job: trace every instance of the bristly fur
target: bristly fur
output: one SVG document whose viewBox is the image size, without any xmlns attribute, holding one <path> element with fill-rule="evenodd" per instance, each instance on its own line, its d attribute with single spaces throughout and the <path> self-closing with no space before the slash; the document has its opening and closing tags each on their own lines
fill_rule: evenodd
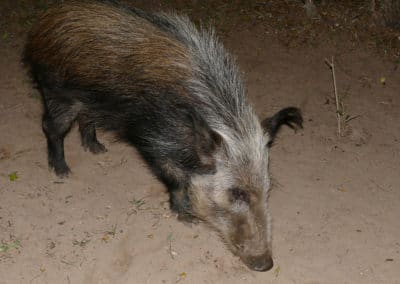
<svg viewBox="0 0 400 284">
<path fill-rule="evenodd" d="M 254 178 L 268 179 L 266 176 L 268 155 L 266 148 L 269 138 L 261 128 L 259 121 L 246 97 L 241 76 L 234 59 L 225 50 L 218 40 L 212 28 L 198 30 L 187 17 L 174 14 L 157 14 L 150 19 L 161 28 L 171 33 L 188 47 L 194 75 L 189 80 L 187 86 L 191 95 L 195 96 L 203 103 L 202 114 L 211 128 L 219 133 L 224 139 L 229 158 L 224 157 L 222 162 L 226 163 L 228 159 L 232 167 L 249 170 Z M 262 191 L 268 189 L 268 180 L 261 182 L 264 186 L 257 189 Z M 256 175 L 261 171 L 261 177 Z M 256 181 L 259 186 L 260 181 Z"/>
<path fill-rule="evenodd" d="M 267 201 L 269 187 L 268 164 L 268 147 L 282 124 L 301 124 L 302 120 L 298 109 L 291 108 L 266 119 L 262 126 L 246 97 L 242 79 L 234 59 L 225 50 L 212 29 L 197 28 L 187 17 L 171 13 L 149 13 L 130 7 L 125 6 L 114 0 L 97 1 L 69 1 L 50 8 L 33 28 L 26 45 L 24 58 L 42 95 L 44 104 L 43 129 L 47 139 L 49 164 L 59 176 L 67 176 L 70 171 L 64 157 L 63 141 L 73 122 L 78 121 L 83 147 L 94 153 L 101 153 L 107 150 L 96 138 L 96 128 L 113 131 L 122 139 L 135 146 L 154 173 L 168 188 L 172 210 L 176 211 L 182 220 L 202 219 L 217 230 L 230 249 L 254 270 L 266 270 L 272 268 L 270 219 Z"/>
</svg>

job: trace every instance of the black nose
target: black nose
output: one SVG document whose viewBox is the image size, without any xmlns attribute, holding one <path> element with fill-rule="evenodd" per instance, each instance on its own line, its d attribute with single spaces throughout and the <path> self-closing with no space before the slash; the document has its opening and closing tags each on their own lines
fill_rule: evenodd
<svg viewBox="0 0 400 284">
<path fill-rule="evenodd" d="M 250 269 L 257 271 L 266 271 L 270 270 L 273 266 L 273 261 L 272 257 L 268 254 L 266 254 L 254 257 L 250 257 L 249 260 L 248 265 Z"/>
</svg>

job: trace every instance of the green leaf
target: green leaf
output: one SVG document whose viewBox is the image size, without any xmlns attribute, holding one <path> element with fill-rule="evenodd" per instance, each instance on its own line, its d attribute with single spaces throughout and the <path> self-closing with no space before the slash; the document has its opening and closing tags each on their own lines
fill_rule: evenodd
<svg viewBox="0 0 400 284">
<path fill-rule="evenodd" d="M 20 248 L 21 246 L 21 244 L 19 240 L 13 240 L 12 242 L 8 243 L 1 243 L 0 248 L 0 252 L 2 252 L 7 253 L 11 248 L 16 249 Z"/>
<path fill-rule="evenodd" d="M 9 248 L 8 244 L 2 243 L 4 244 L 0 245 L 0 252 L 7 252 Z"/>
<path fill-rule="evenodd" d="M 17 249 L 22 246 L 21 245 L 21 244 L 19 240 L 14 240 L 11 244 L 12 247 L 16 249 Z"/>
<path fill-rule="evenodd" d="M 12 181 L 16 181 L 18 179 L 17 172 L 13 172 L 8 175 L 11 182 Z"/>
<path fill-rule="evenodd" d="M 167 241 L 172 242 L 173 240 L 173 234 L 174 233 L 170 232 L 167 237 Z"/>
<path fill-rule="evenodd" d="M 2 35 L 2 39 L 5 40 L 7 40 L 9 37 L 9 35 L 7 31 L 4 31 Z"/>
</svg>

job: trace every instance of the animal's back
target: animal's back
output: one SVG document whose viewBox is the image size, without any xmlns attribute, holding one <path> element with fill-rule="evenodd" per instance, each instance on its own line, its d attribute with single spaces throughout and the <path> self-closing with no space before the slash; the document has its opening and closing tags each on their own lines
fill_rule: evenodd
<svg viewBox="0 0 400 284">
<path fill-rule="evenodd" d="M 192 72 L 187 47 L 182 43 L 141 16 L 133 10 L 117 4 L 97 1 L 77 1 L 64 3 L 53 7 L 44 14 L 31 32 L 25 54 L 26 60 L 32 65 L 33 73 L 42 75 L 39 79 L 45 84 L 57 85 L 58 87 L 94 91 L 105 93 L 109 92 L 115 95 L 122 94 L 130 94 L 150 88 L 169 89 L 179 89 Z"/>
</svg>

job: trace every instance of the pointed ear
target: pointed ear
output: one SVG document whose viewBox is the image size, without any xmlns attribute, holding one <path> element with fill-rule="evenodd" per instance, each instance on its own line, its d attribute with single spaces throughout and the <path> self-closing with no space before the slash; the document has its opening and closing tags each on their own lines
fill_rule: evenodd
<svg viewBox="0 0 400 284">
<path fill-rule="evenodd" d="M 271 146 L 281 126 L 285 124 L 286 125 L 293 129 L 302 128 L 303 120 L 300 109 L 293 107 L 289 107 L 280 110 L 275 114 L 271 117 L 264 119 L 261 123 L 264 130 L 269 136 L 268 146 Z"/>
<path fill-rule="evenodd" d="M 213 155 L 218 149 L 221 145 L 223 140 L 222 136 L 210 128 L 210 127 L 204 119 L 197 114 L 193 113 L 189 115 L 192 124 L 193 134 L 193 143 L 194 149 L 197 154 L 200 163 L 199 168 L 200 172 L 205 173 L 215 171 L 215 160 Z"/>
</svg>

